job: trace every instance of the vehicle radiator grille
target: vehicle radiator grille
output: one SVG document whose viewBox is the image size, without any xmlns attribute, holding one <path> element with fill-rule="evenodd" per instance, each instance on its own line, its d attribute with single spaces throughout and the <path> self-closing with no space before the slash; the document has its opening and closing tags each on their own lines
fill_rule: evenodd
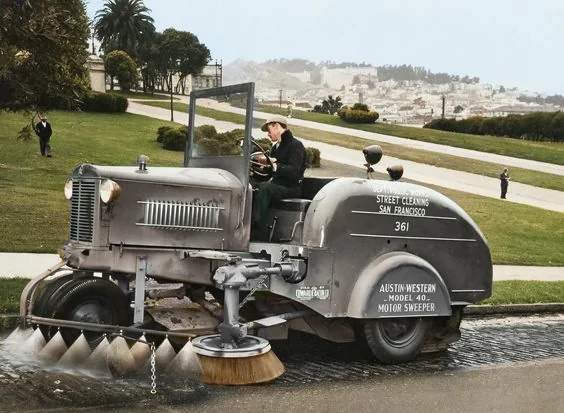
<svg viewBox="0 0 564 413">
<path fill-rule="evenodd" d="M 219 221 L 220 211 L 225 208 L 219 206 L 214 202 L 203 203 L 198 201 L 189 202 L 175 201 L 167 201 L 148 200 L 137 202 L 144 205 L 144 215 L 143 222 L 137 224 L 137 225 L 174 230 L 216 231 L 221 231 L 222 229 L 219 225 Z"/>
<path fill-rule="evenodd" d="M 92 242 L 93 235 L 96 188 L 96 181 L 92 180 L 73 180 L 73 194 L 71 200 L 70 223 L 70 239 L 75 241 L 86 242 Z"/>
</svg>

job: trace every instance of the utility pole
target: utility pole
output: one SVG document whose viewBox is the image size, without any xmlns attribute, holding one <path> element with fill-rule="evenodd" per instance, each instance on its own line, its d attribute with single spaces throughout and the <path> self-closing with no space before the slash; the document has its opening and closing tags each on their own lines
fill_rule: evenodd
<svg viewBox="0 0 564 413">
<path fill-rule="evenodd" d="M 441 118 L 444 119 L 445 115 L 445 106 L 446 96 L 443 94 L 441 98 L 442 100 L 442 111 Z"/>
<path fill-rule="evenodd" d="M 283 89 L 280 89 L 279 92 L 279 106 L 281 109 L 282 105 L 282 97 Z"/>
</svg>

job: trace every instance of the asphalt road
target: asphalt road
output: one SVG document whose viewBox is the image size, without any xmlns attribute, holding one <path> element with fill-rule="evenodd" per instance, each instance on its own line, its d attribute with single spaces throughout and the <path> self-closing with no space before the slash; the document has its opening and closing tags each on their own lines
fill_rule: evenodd
<svg viewBox="0 0 564 413">
<path fill-rule="evenodd" d="M 0 350 L 0 411 L 55 411 L 73 412 L 88 408 L 99 411 L 137 412 L 147 410 L 155 412 L 254 412 L 258 411 L 279 412 L 406 412 L 561 412 L 564 404 L 564 315 L 513 317 L 493 319 L 469 319 L 462 322 L 462 338 L 446 352 L 420 355 L 414 362 L 390 366 L 376 363 L 360 344 L 335 344 L 304 334 L 293 334 L 288 341 L 272 343 L 275 352 L 286 366 L 286 373 L 271 384 L 241 387 L 209 386 L 176 376 L 172 377 L 157 372 L 157 395 L 149 394 L 149 378 L 146 372 L 135 378 L 120 380 L 90 377 L 85 374 L 43 366 L 17 358 Z"/>
</svg>

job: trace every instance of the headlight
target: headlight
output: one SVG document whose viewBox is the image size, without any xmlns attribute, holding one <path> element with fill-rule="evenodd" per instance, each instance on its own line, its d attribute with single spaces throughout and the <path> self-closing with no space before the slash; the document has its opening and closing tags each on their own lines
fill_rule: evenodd
<svg viewBox="0 0 564 413">
<path fill-rule="evenodd" d="M 64 186 L 64 194 L 66 199 L 69 200 L 72 198 L 73 192 L 73 182 L 70 178 L 69 180 L 67 180 Z"/>
<path fill-rule="evenodd" d="M 100 197 L 102 201 L 106 204 L 118 198 L 121 192 L 120 186 L 115 182 L 111 180 L 107 179 L 101 182 L 100 189 Z"/>
</svg>

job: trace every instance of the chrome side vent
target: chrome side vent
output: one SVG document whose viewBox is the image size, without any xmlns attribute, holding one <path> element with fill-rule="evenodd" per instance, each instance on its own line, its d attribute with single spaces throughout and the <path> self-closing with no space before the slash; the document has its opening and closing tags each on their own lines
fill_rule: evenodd
<svg viewBox="0 0 564 413">
<path fill-rule="evenodd" d="M 73 194 L 71 199 L 70 222 L 70 240 L 85 242 L 92 242 L 94 222 L 94 214 L 96 195 L 96 181 L 92 180 L 73 180 Z"/>
<path fill-rule="evenodd" d="M 225 208 L 219 206 L 217 202 L 213 201 L 204 203 L 197 200 L 191 202 L 147 200 L 148 201 L 137 201 L 144 206 L 144 213 L 143 222 L 136 224 L 138 225 L 173 230 L 215 231 L 221 231 L 222 229 L 219 225 L 219 221 L 220 211 Z"/>
</svg>

